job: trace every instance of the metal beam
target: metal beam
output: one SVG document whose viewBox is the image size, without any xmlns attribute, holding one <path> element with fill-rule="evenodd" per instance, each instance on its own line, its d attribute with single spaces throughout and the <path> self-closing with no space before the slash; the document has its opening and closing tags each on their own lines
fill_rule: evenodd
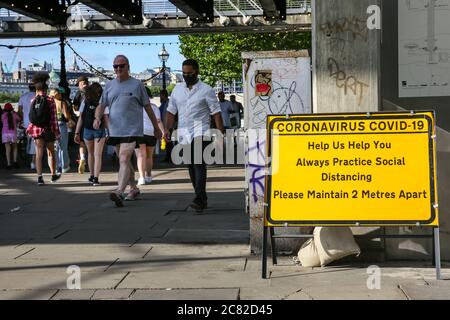
<svg viewBox="0 0 450 320">
<path fill-rule="evenodd" d="M 142 0 L 121 0 L 119 5 L 117 0 L 80 0 L 85 4 L 95 10 L 101 13 L 122 24 L 127 25 L 134 25 L 141 24 L 143 20 L 142 15 Z"/>
<path fill-rule="evenodd" d="M 0 7 L 6 8 L 8 9 L 53 26 L 56 25 L 65 25 L 67 20 L 70 15 L 67 13 L 67 9 L 65 5 L 58 0 L 36 0 L 32 1 L 22 0 L 11 0 L 9 1 L 0 1 Z"/>
<path fill-rule="evenodd" d="M 266 20 L 285 20 L 286 18 L 286 0 L 261 0 L 259 1 L 263 9 L 263 15 Z"/>
<path fill-rule="evenodd" d="M 249 32 L 272 32 L 295 31 L 311 32 L 311 15 L 288 15 L 285 21 L 277 21 L 273 23 L 265 21 L 262 17 L 255 17 L 255 22 L 251 25 L 246 25 L 241 17 L 230 17 L 230 24 L 225 27 L 221 24 L 218 17 L 215 18 L 213 23 L 197 23 L 188 28 L 186 19 L 155 19 L 152 28 L 146 28 L 142 25 L 130 26 L 124 26 L 114 21 L 107 21 L 103 20 L 95 21 L 98 28 L 90 30 L 81 29 L 79 30 L 67 30 L 67 37 L 117 36 L 161 35 L 175 35 L 187 33 L 200 34 L 210 33 Z M 9 21 L 9 28 L 7 32 L 0 33 L 0 38 L 30 38 L 57 37 L 58 33 L 56 28 L 39 22 L 24 22 L 19 20 L 17 21 Z"/>
<path fill-rule="evenodd" d="M 191 21 L 200 22 L 212 22 L 214 19 L 214 0 L 169 0 L 170 2 L 183 12 L 189 17 Z"/>
</svg>

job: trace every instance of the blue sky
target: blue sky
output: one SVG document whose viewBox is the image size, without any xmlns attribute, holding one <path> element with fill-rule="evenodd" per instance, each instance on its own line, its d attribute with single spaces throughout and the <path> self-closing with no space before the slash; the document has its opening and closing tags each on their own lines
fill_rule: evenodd
<svg viewBox="0 0 450 320">
<path fill-rule="evenodd" d="M 137 72 L 142 71 L 147 68 L 153 68 L 161 65 L 158 55 L 161 49 L 162 45 L 143 46 L 142 45 L 136 46 L 120 45 L 70 41 L 73 48 L 85 59 L 91 64 L 96 67 L 102 67 L 106 69 L 112 69 L 112 61 L 117 54 L 124 54 L 129 58 L 132 72 Z M 167 66 L 175 70 L 180 70 L 184 58 L 179 52 L 179 45 L 174 43 L 178 42 L 178 36 L 141 36 L 125 37 L 122 36 L 118 37 L 106 37 L 74 38 L 95 41 L 129 42 L 148 43 L 167 43 L 165 46 L 170 55 Z M 49 46 L 37 48 L 21 48 L 14 64 L 12 70 L 16 70 L 18 61 L 22 61 L 23 67 L 35 61 L 43 61 L 54 62 L 55 68 L 59 68 L 60 64 L 60 60 L 59 56 L 60 48 L 58 44 Z M 0 61 L 4 64 L 10 65 L 14 54 L 15 49 L 11 49 L 0 47 Z M 42 38 L 38 39 L 22 39 L 22 45 L 39 44 L 59 40 L 56 38 Z M 21 39 L 0 39 L 0 44 L 11 45 L 18 45 Z M 73 58 L 73 52 L 68 48 L 66 48 L 66 66 L 68 67 L 72 64 Z M 78 62 L 80 67 L 84 67 L 80 60 Z"/>
</svg>

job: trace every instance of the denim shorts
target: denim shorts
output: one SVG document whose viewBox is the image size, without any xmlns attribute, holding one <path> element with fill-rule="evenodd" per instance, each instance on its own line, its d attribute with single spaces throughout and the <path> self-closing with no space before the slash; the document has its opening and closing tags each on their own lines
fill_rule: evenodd
<svg viewBox="0 0 450 320">
<path fill-rule="evenodd" d="M 106 136 L 105 129 L 97 129 L 99 130 L 84 128 L 83 131 L 83 139 L 90 141 L 91 140 L 104 138 Z"/>
</svg>

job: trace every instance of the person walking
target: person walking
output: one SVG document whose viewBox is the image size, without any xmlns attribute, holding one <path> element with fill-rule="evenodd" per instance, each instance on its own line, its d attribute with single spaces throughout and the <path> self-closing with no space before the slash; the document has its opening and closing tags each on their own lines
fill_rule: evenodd
<svg viewBox="0 0 450 320">
<path fill-rule="evenodd" d="M 32 82 L 35 86 L 36 91 L 36 95 L 31 104 L 29 116 L 30 123 L 26 131 L 27 134 L 34 139 L 36 150 L 36 169 L 38 177 L 38 185 L 43 186 L 44 182 L 42 174 L 43 168 L 43 159 L 44 149 L 47 149 L 48 160 L 51 173 L 51 182 L 54 183 L 62 176 L 56 173 L 56 167 L 55 150 L 54 145 L 56 140 L 59 139 L 60 135 L 57 119 L 56 106 L 53 98 L 47 95 L 49 76 L 47 72 L 38 72 L 33 75 Z"/>
<path fill-rule="evenodd" d="M 90 173 L 90 178 L 87 180 L 94 186 L 100 186 L 99 178 L 101 170 L 102 164 L 103 151 L 105 142 L 106 133 L 104 124 L 102 120 L 99 129 L 94 129 L 95 111 L 99 103 L 103 90 L 99 83 L 93 83 L 87 90 L 84 100 L 82 101 L 79 109 L 80 115 L 76 127 L 74 139 L 75 143 L 80 144 L 82 139 L 83 139 L 88 151 L 88 165 Z M 83 132 L 83 137 L 81 137 L 81 132 Z"/>
<path fill-rule="evenodd" d="M 137 141 L 144 136 L 143 119 L 143 113 L 142 109 L 144 108 L 153 125 L 155 138 L 160 140 L 161 136 L 161 132 L 158 126 L 157 120 L 152 109 L 144 84 L 138 80 L 130 77 L 130 64 L 128 58 L 123 55 L 119 55 L 114 59 L 113 66 L 116 76 L 116 78 L 107 83 L 95 113 L 94 129 L 100 129 L 101 125 L 101 120 L 105 113 L 105 108 L 108 108 L 107 120 L 109 133 L 108 144 L 116 146 L 116 153 L 119 158 L 120 167 L 118 175 L 118 185 L 116 190 L 110 193 L 110 199 L 119 207 L 123 207 L 123 200 L 135 200 L 141 192 L 136 185 L 134 174 L 134 169 L 131 160 Z M 130 190 L 126 198 L 124 192 L 128 183 L 130 186 Z"/>
<path fill-rule="evenodd" d="M 230 116 L 231 115 L 229 114 L 234 112 L 233 106 L 231 102 L 225 99 L 225 95 L 223 91 L 218 92 L 218 97 L 220 104 L 221 111 L 221 115 L 223 122 L 223 126 L 225 130 L 231 128 Z"/>
<path fill-rule="evenodd" d="M 153 155 L 155 148 L 157 140 L 154 135 L 154 129 L 153 125 L 148 117 L 144 113 L 144 136 L 138 140 L 137 145 L 138 149 L 135 150 L 136 154 L 139 177 L 137 185 L 144 185 L 152 183 L 152 177 L 151 173 L 153 168 Z M 161 116 L 159 108 L 154 104 L 150 101 L 152 108 L 157 120 L 159 128 L 164 133 L 164 128 L 161 120 Z M 150 99 L 152 99 L 152 95 L 150 90 L 147 86 L 146 89 L 147 93 Z M 142 111 L 145 113 L 145 110 Z"/>
<path fill-rule="evenodd" d="M 34 85 L 30 83 L 29 88 L 29 92 L 25 93 L 19 98 L 18 109 L 18 113 L 22 120 L 22 124 L 25 129 L 29 126 L 29 115 L 31 103 L 35 96 L 36 92 Z M 36 159 L 34 139 L 28 136 L 27 137 L 26 153 L 31 156 L 31 160 L 30 165 L 31 171 L 36 169 L 35 165 Z"/>
<path fill-rule="evenodd" d="M 79 89 L 75 95 L 74 99 L 72 101 L 73 108 L 76 116 L 79 117 L 79 111 L 82 102 L 85 98 L 86 93 L 89 87 L 89 79 L 85 76 L 81 76 L 77 78 L 76 84 Z M 86 161 L 85 159 L 86 149 L 87 149 L 83 139 L 80 139 L 79 147 L 79 151 L 78 170 L 79 174 L 84 174 Z M 83 131 L 80 132 L 80 137 L 83 137 Z M 78 121 L 75 118 L 74 121 Z"/>
<path fill-rule="evenodd" d="M 59 88 L 51 91 L 50 96 L 54 97 L 56 108 L 58 124 L 60 132 L 60 138 L 57 142 L 56 147 L 57 165 L 57 169 L 58 173 L 66 173 L 70 171 L 70 161 L 68 149 L 68 141 L 69 139 L 68 126 L 72 126 L 71 123 L 73 123 L 67 102 L 63 99 L 63 95 L 65 92 L 65 88 Z"/>
<path fill-rule="evenodd" d="M 161 115 L 161 119 L 163 125 L 165 122 L 166 114 L 169 103 L 169 95 L 167 90 L 166 89 L 162 89 L 161 91 L 160 89 L 160 101 L 161 103 L 159 108 Z M 164 157 L 163 162 L 171 163 L 171 153 L 173 149 L 174 145 L 172 141 L 167 141 L 167 142 L 163 139 L 162 141 L 161 139 L 161 144 L 165 143 L 166 144 L 165 149 L 164 151 L 163 149 L 163 145 L 161 145 L 161 150 L 165 153 Z M 174 128 L 169 130 L 171 134 L 173 129 L 175 129 L 176 130 L 176 119 L 175 121 Z"/>
<path fill-rule="evenodd" d="M 242 104 L 236 100 L 236 96 L 234 95 L 230 95 L 230 100 L 233 106 L 234 112 L 234 116 L 237 121 L 237 125 L 236 123 L 237 128 L 241 128 L 241 121 L 243 118 L 244 109 Z M 233 124 L 232 122 L 232 126 L 233 128 Z"/>
<path fill-rule="evenodd" d="M 203 158 L 203 151 L 210 142 L 202 140 L 204 136 L 210 128 L 210 117 L 212 117 L 218 130 L 223 133 L 224 131 L 220 105 L 213 89 L 199 79 L 199 66 L 197 61 L 192 59 L 188 59 L 183 62 L 182 67 L 184 82 L 176 85 L 171 95 L 166 115 L 165 130 L 164 138 L 168 141 L 170 140 L 170 133 L 169 129 L 173 126 L 175 119 L 175 115 L 178 115 L 178 142 L 184 146 L 182 150 L 190 150 L 190 161 L 188 166 L 190 179 L 195 192 L 195 198 L 189 206 L 200 213 L 207 208 L 207 196 L 206 189 L 207 171 L 206 164 Z M 194 146 L 200 144 L 202 153 L 200 161 L 196 161 L 195 150 Z"/>
<path fill-rule="evenodd" d="M 4 111 L 1 116 L 2 128 L 2 142 L 5 147 L 7 163 L 7 169 L 9 170 L 13 168 L 13 167 L 17 169 L 19 168 L 17 161 L 18 154 L 17 139 L 17 128 L 20 121 L 20 116 L 15 112 L 13 106 L 9 103 L 4 104 Z M 13 155 L 11 160 L 11 150 Z"/>
</svg>

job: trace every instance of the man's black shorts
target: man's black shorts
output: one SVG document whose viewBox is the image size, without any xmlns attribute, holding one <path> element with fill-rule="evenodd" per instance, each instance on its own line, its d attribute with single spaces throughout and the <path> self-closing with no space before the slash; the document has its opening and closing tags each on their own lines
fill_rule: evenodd
<svg viewBox="0 0 450 320">
<path fill-rule="evenodd" d="M 140 145 L 145 145 L 148 147 L 155 147 L 156 145 L 156 140 L 155 136 L 144 135 L 143 137 L 139 137 L 137 143 L 136 148 L 139 148 Z"/>
<path fill-rule="evenodd" d="M 115 146 L 124 143 L 129 143 L 136 142 L 137 145 L 137 141 L 142 137 L 109 137 L 106 142 L 109 145 Z"/>
</svg>

